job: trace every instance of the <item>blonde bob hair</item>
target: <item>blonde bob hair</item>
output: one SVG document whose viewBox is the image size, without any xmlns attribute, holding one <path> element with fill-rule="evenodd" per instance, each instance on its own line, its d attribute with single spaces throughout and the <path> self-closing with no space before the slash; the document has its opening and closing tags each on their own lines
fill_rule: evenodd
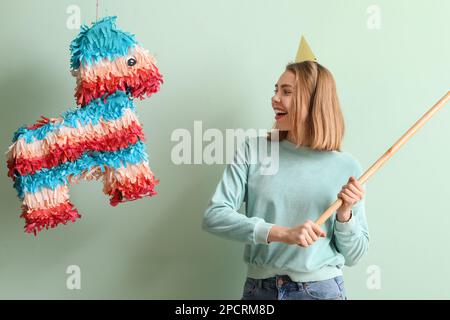
<svg viewBox="0 0 450 320">
<path fill-rule="evenodd" d="M 341 151 L 341 144 L 344 136 L 345 126 L 336 89 L 335 81 L 330 71 L 318 63 L 311 61 L 306 61 L 298 63 L 291 63 L 286 66 L 286 70 L 295 73 L 295 79 L 292 110 L 289 114 L 291 125 L 291 129 L 290 134 L 294 140 L 297 146 L 303 145 L 316 150 L 325 151 Z M 286 139 L 288 131 L 279 131 L 279 141 Z M 307 115 L 304 125 L 301 122 L 302 110 L 307 110 Z M 300 126 L 304 126 L 304 137 L 300 137 L 301 133 Z M 272 136 L 269 131 L 268 138 L 272 140 Z"/>
</svg>

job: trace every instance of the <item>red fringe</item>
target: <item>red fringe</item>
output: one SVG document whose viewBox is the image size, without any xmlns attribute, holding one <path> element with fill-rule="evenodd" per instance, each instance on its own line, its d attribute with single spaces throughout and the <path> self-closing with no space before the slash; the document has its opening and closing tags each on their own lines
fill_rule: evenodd
<svg viewBox="0 0 450 320">
<path fill-rule="evenodd" d="M 131 180 L 126 181 L 122 183 L 117 182 L 114 184 L 114 188 L 107 193 L 111 196 L 110 203 L 113 206 L 123 202 L 136 200 L 146 196 L 152 197 L 158 193 L 154 190 L 155 186 L 159 184 L 159 180 L 152 176 L 150 178 L 142 175 L 136 177 L 136 180 L 132 182 Z"/>
<path fill-rule="evenodd" d="M 145 95 L 149 96 L 159 90 L 160 86 L 163 81 L 162 76 L 155 65 L 153 69 L 148 70 L 146 69 L 139 69 L 135 75 L 131 76 L 121 76 L 119 77 L 111 75 L 108 79 L 98 79 L 94 82 L 84 81 L 80 82 L 76 89 L 75 96 L 77 104 L 83 106 L 87 105 L 93 100 L 101 97 L 106 94 L 109 95 L 119 90 L 126 91 L 127 87 L 132 88 L 131 92 L 133 97 L 143 99 Z"/>
<path fill-rule="evenodd" d="M 47 118 L 42 115 L 41 114 L 41 118 L 36 121 L 36 123 L 31 125 L 27 127 L 27 129 L 32 130 L 38 129 L 39 128 L 51 122 L 54 122 L 58 119 L 52 118 Z"/>
<path fill-rule="evenodd" d="M 11 158 L 7 160 L 8 172 L 8 176 L 14 179 L 14 173 L 17 171 L 20 175 L 31 174 L 43 168 L 51 168 L 68 161 L 74 161 L 86 151 L 116 151 L 134 144 L 140 140 L 144 141 L 144 135 L 142 131 L 142 127 L 136 122 L 132 122 L 132 124 L 128 127 L 115 132 L 111 132 L 104 136 L 102 140 L 87 140 L 80 143 L 71 144 L 69 140 L 66 145 L 54 145 L 50 151 L 50 153 L 42 157 L 29 159 L 21 157 L 15 159 Z"/>
<path fill-rule="evenodd" d="M 34 233 L 35 236 L 43 229 L 53 228 L 62 223 L 64 225 L 69 221 L 75 222 L 77 218 L 81 218 L 81 216 L 71 203 L 68 201 L 55 207 L 43 209 L 37 209 L 29 210 L 27 206 L 22 206 L 23 212 L 20 217 L 25 219 L 26 223 L 24 228 L 26 233 Z"/>
</svg>

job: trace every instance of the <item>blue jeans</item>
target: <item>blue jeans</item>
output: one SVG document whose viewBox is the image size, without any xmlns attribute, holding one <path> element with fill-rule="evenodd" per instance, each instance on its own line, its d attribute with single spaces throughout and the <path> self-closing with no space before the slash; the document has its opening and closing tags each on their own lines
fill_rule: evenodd
<svg viewBox="0 0 450 320">
<path fill-rule="evenodd" d="M 338 276 L 327 280 L 306 282 L 296 282 L 291 280 L 289 276 L 285 275 L 278 276 L 264 279 L 255 279 L 247 277 L 245 283 L 241 300 L 347 300 L 344 287 L 344 280 L 342 276 Z"/>
</svg>

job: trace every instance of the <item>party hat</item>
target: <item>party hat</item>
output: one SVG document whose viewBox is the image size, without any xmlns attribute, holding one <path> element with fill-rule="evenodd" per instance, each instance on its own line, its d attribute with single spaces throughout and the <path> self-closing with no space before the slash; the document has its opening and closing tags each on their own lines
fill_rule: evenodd
<svg viewBox="0 0 450 320">
<path fill-rule="evenodd" d="M 317 59 L 310 48 L 304 36 L 302 36 L 300 42 L 295 61 L 297 63 L 305 61 L 317 61 Z"/>
</svg>

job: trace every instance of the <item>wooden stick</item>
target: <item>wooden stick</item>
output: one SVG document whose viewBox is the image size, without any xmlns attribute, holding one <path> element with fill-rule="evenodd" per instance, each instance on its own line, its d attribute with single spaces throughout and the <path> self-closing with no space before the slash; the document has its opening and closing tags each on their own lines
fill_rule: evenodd
<svg viewBox="0 0 450 320">
<path fill-rule="evenodd" d="M 358 180 L 360 184 L 364 184 L 384 163 L 394 155 L 396 151 L 414 135 L 418 129 L 422 127 L 430 118 L 450 100 L 450 90 L 446 95 L 441 98 L 437 103 L 414 124 L 393 146 L 370 167 Z M 330 216 L 340 208 L 343 202 L 339 197 L 327 210 L 323 212 L 316 222 L 319 225 L 323 224 Z"/>
</svg>

